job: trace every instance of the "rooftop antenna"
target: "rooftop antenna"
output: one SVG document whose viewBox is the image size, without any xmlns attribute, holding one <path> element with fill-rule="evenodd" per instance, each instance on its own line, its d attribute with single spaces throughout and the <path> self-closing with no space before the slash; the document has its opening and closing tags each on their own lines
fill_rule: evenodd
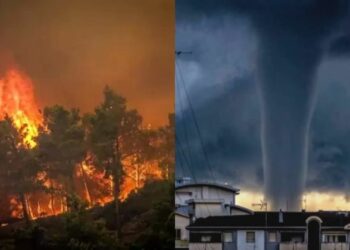
<svg viewBox="0 0 350 250">
<path fill-rule="evenodd" d="M 261 199 L 260 202 L 261 203 L 253 203 L 252 205 L 253 207 L 257 206 L 261 207 L 260 208 L 261 211 L 265 206 L 265 211 L 267 211 L 267 202 Z"/>
</svg>

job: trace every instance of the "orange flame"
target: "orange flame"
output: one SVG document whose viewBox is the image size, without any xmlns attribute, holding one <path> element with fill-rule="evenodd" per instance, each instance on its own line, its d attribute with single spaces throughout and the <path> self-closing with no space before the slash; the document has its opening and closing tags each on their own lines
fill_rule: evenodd
<svg viewBox="0 0 350 250">
<path fill-rule="evenodd" d="M 152 179 L 159 179 L 157 180 L 163 179 L 162 171 L 156 162 L 149 162 L 142 164 L 136 164 L 129 160 L 124 160 L 123 164 L 125 175 L 122 182 L 120 195 L 119 198 L 122 201 L 126 200 L 132 192 L 136 192 L 144 186 L 147 180 Z"/>
<path fill-rule="evenodd" d="M 42 116 L 38 108 L 34 95 L 32 81 L 26 74 L 13 66 L 0 77 L 0 119 L 3 119 L 7 114 L 13 121 L 15 126 L 22 134 L 24 138 L 24 144 L 30 148 L 34 148 L 36 145 L 35 138 L 38 134 L 38 128 L 42 123 Z M 89 203 L 89 206 L 103 205 L 109 202 L 113 201 L 113 180 L 102 171 L 87 163 L 89 161 L 84 161 L 76 166 L 75 180 L 75 184 L 78 189 L 78 195 Z M 155 162 L 151 162 L 141 165 L 134 164 L 132 160 L 128 159 L 123 162 L 125 175 L 121 185 L 119 199 L 123 201 L 132 193 L 143 187 L 148 178 L 162 179 L 162 173 L 159 167 Z M 26 199 L 28 206 L 28 211 L 31 218 L 34 219 L 41 217 L 58 214 L 67 211 L 67 205 L 64 195 L 55 193 L 49 194 L 42 191 L 37 191 L 26 195 Z M 64 190 L 62 184 L 48 178 L 45 172 L 38 173 L 37 180 L 42 181 L 44 188 L 55 190 Z M 13 217 L 23 217 L 23 208 L 21 203 L 14 197 L 12 197 L 9 204 Z"/>
<path fill-rule="evenodd" d="M 41 122 L 41 116 L 34 97 L 31 80 L 22 72 L 15 68 L 12 68 L 6 72 L 4 76 L 0 77 L 0 118 L 3 118 L 7 114 L 12 118 L 17 129 L 21 129 L 24 135 L 24 143 L 30 147 L 34 147 L 36 144 L 34 139 L 38 134 L 38 126 Z"/>
</svg>

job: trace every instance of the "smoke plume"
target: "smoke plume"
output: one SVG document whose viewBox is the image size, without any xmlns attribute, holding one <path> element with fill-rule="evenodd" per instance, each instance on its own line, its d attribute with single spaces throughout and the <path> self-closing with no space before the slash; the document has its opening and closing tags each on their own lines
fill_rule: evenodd
<svg viewBox="0 0 350 250">
<path fill-rule="evenodd" d="M 214 6 L 214 1 L 208 1 L 200 7 L 185 1 L 178 1 L 177 12 L 180 19 L 187 15 L 191 9 L 197 15 L 192 15 L 191 18 L 224 14 L 237 14 L 248 19 L 257 34 L 258 46 L 256 62 L 257 70 L 257 79 L 260 88 L 262 121 L 261 136 L 263 158 L 265 193 L 270 208 L 274 210 L 278 209 L 299 210 L 307 172 L 308 140 L 316 88 L 315 77 L 318 67 L 330 44 L 340 32 L 341 22 L 347 13 L 347 1 L 338 0 L 334 1 L 329 0 L 281 1 L 274 0 L 268 1 L 222 1 Z M 186 11 L 182 14 L 181 9 Z"/>
</svg>

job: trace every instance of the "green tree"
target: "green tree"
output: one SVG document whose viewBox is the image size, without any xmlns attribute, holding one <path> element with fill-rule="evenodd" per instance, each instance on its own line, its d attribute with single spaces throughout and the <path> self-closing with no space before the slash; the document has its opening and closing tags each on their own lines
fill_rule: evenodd
<svg viewBox="0 0 350 250">
<path fill-rule="evenodd" d="M 15 127 L 13 122 L 8 116 L 0 122 L 0 184 L 2 190 L 7 190 L 8 194 L 16 195 L 21 203 L 23 212 L 23 216 L 28 223 L 30 218 L 26 196 L 26 194 L 40 187 L 37 181 L 37 175 L 40 169 L 37 163 L 34 151 L 24 143 L 25 132 L 25 127 L 19 130 Z"/>
<path fill-rule="evenodd" d="M 74 181 L 77 165 L 85 159 L 86 155 L 86 151 L 85 132 L 78 109 L 67 110 L 61 106 L 55 106 L 44 108 L 44 122 L 43 126 L 40 130 L 37 142 L 38 142 L 38 150 L 41 162 L 48 178 L 59 182 L 63 182 L 66 190 L 66 197 L 70 197 L 71 195 L 75 195 L 76 191 L 74 185 Z"/>
<path fill-rule="evenodd" d="M 134 235 L 129 235 L 125 243 L 129 247 L 128 249 L 140 250 L 167 249 L 174 249 L 174 235 L 175 231 L 174 220 L 174 184 L 172 181 L 164 180 L 153 181 L 147 182 L 143 188 L 137 193 L 132 193 L 122 205 L 122 211 L 124 215 L 124 228 L 136 228 Z"/>
</svg>

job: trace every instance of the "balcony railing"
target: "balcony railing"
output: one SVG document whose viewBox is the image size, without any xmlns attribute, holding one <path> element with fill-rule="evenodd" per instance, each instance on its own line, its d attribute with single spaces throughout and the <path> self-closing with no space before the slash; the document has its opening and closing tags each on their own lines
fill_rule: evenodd
<svg viewBox="0 0 350 250">
<path fill-rule="evenodd" d="M 188 247 L 188 240 L 175 240 L 175 247 L 178 248 L 183 248 Z"/>
<path fill-rule="evenodd" d="M 321 250 L 349 250 L 349 243 L 322 243 L 321 246 Z"/>
<path fill-rule="evenodd" d="M 322 243 L 321 246 L 321 250 L 349 250 L 350 248 L 350 244 L 348 243 Z M 285 242 L 287 243 L 280 243 L 280 250 L 307 250 L 307 243 L 289 243 Z"/>
<path fill-rule="evenodd" d="M 278 249 L 283 250 L 307 250 L 307 244 L 305 243 L 296 243 L 290 242 L 286 242 L 284 243 L 280 243 L 280 248 Z"/>
</svg>

